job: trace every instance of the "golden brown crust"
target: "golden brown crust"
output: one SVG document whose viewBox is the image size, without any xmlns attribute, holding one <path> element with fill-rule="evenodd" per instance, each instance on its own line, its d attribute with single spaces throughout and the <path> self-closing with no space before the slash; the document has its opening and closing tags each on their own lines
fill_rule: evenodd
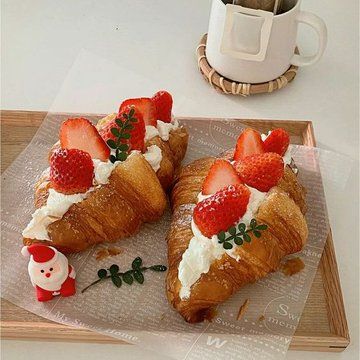
<svg viewBox="0 0 360 360">
<path fill-rule="evenodd" d="M 300 183 L 297 178 L 296 174 L 292 171 L 289 165 L 285 166 L 284 176 L 277 185 L 286 192 L 296 203 L 304 215 L 306 212 L 306 205 L 305 198 L 306 192 L 304 188 Z"/>
<path fill-rule="evenodd" d="M 118 165 L 113 171 L 109 179 L 109 183 L 98 188 L 89 194 L 85 200 L 72 205 L 62 218 L 48 226 L 48 231 L 51 241 L 51 245 L 66 253 L 82 251 L 92 244 L 103 242 L 113 242 L 135 233 L 143 222 L 157 221 L 162 215 L 166 207 L 166 197 L 157 177 L 151 167 L 141 154 L 134 153 L 124 162 Z M 46 184 L 47 179 L 43 178 L 43 182 L 37 184 L 35 201 L 37 208 L 45 205 L 50 185 Z M 25 246 L 40 240 L 24 239 Z"/>
<path fill-rule="evenodd" d="M 171 193 L 171 204 L 174 211 L 181 205 L 186 204 L 196 204 L 197 200 L 197 196 L 201 189 L 202 184 L 211 166 L 214 162 L 216 158 L 209 157 L 197 160 L 182 168 L 179 178 L 174 187 Z"/>
<path fill-rule="evenodd" d="M 236 255 L 240 256 L 241 261 L 237 261 L 226 254 L 212 263 L 208 272 L 201 275 L 200 279 L 191 287 L 191 293 L 189 299 L 181 300 L 179 294 L 181 286 L 178 276 L 178 267 L 183 255 L 192 237 L 191 222 L 193 209 L 197 200 L 197 195 L 201 190 L 202 183 L 215 158 L 204 158 L 196 161 L 184 168 L 172 192 L 173 219 L 167 239 L 168 243 L 168 256 L 169 268 L 167 276 L 167 295 L 170 302 L 187 322 L 199 322 L 207 318 L 215 306 L 224 301 L 246 284 L 253 282 L 277 269 L 282 258 L 286 255 L 301 250 L 307 239 L 307 227 L 305 219 L 301 211 L 300 206 L 304 209 L 304 199 L 305 195 L 303 189 L 298 183 L 295 176 L 289 175 L 290 168 L 285 168 L 285 173 L 280 185 L 271 190 L 255 216 L 259 223 L 264 223 L 268 225 L 268 230 L 264 231 L 260 239 L 251 236 L 251 242 L 236 248 Z"/>
</svg>

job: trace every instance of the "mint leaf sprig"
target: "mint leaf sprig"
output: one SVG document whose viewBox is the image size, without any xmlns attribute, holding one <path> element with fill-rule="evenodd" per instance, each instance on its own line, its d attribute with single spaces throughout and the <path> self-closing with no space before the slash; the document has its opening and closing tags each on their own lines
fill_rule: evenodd
<svg viewBox="0 0 360 360">
<path fill-rule="evenodd" d="M 255 237 L 260 238 L 261 236 L 261 232 L 267 229 L 269 227 L 265 224 L 258 224 L 256 219 L 253 218 L 250 222 L 250 227 L 246 228 L 246 223 L 240 223 L 237 227 L 233 226 L 226 231 L 228 232 L 222 231 L 217 234 L 218 242 L 222 244 L 224 249 L 229 250 L 233 248 L 233 244 L 231 243 L 232 239 L 236 245 L 241 246 L 245 242 L 251 243 L 250 233 L 253 233 Z M 226 234 L 229 233 L 229 236 Z"/>
<path fill-rule="evenodd" d="M 110 155 L 110 160 L 113 164 L 116 161 L 125 161 L 128 156 L 129 144 L 122 142 L 125 140 L 129 140 L 131 136 L 131 132 L 130 131 L 134 129 L 134 125 L 132 123 L 139 121 L 134 116 L 135 112 L 135 108 L 131 108 L 129 113 L 123 113 L 122 115 L 124 119 L 116 118 L 115 121 L 118 127 L 114 127 L 110 129 L 111 133 L 117 138 L 114 140 L 110 139 L 106 141 L 107 144 L 110 148 L 115 150 L 115 155 Z"/>
<path fill-rule="evenodd" d="M 98 279 L 83 289 L 80 293 L 83 293 L 91 287 L 95 285 L 104 280 L 111 279 L 112 283 L 118 288 L 120 288 L 123 282 L 129 285 L 133 285 L 134 279 L 138 284 L 143 284 L 145 279 L 143 273 L 147 270 L 151 270 L 157 272 L 163 272 L 167 270 L 167 267 L 163 265 L 153 265 L 149 267 L 142 267 L 142 260 L 140 257 L 136 257 L 133 261 L 130 270 L 123 272 L 119 272 L 119 266 L 115 264 L 111 265 L 109 269 L 103 269 L 98 270 L 97 274 L 99 279 Z"/>
</svg>

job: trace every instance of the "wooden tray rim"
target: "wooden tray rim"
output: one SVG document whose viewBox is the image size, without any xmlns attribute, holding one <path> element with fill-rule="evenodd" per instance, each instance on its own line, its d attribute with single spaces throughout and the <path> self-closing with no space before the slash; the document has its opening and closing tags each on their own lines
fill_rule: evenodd
<svg viewBox="0 0 360 360">
<path fill-rule="evenodd" d="M 299 333 L 293 336 L 290 346 L 292 350 L 326 351 L 342 351 L 349 345 L 350 341 L 341 288 L 332 235 L 330 230 L 319 265 L 323 276 L 329 324 L 331 333 L 309 335 Z M 72 327 L 58 323 L 36 322 L 37 329 L 32 325 L 21 322 L 11 321 L 0 321 L 1 339 L 56 341 L 69 341 L 76 342 L 89 341 L 101 343 L 128 344 L 124 341 L 96 333 L 86 329 Z M 226 120 L 235 120 L 247 125 L 256 126 L 270 121 L 277 126 L 289 125 L 293 122 L 301 126 L 301 134 L 304 145 L 315 147 L 316 143 L 312 121 L 308 120 L 245 119 L 237 118 L 226 118 Z M 23 115 L 31 115 L 29 119 L 21 119 L 17 125 L 35 127 L 39 126 L 48 113 L 47 111 L 0 110 L 1 126 L 9 124 L 16 125 L 15 118 L 9 121 L 8 117 Z M 206 120 L 207 118 L 182 116 L 176 118 L 180 120 Z M 55 112 L 51 115 L 66 115 L 70 116 L 76 113 L 62 112 Z M 104 116 L 107 114 L 98 114 L 84 113 L 84 116 Z M 209 118 L 213 120 L 224 120 L 224 118 Z M 330 263 L 333 271 L 328 270 Z"/>
</svg>

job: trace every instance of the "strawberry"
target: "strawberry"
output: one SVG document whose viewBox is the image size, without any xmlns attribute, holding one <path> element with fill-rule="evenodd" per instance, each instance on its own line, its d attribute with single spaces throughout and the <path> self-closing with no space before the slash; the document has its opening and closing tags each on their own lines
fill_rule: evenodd
<svg viewBox="0 0 360 360">
<path fill-rule="evenodd" d="M 273 130 L 272 130 L 263 143 L 265 152 L 273 152 L 279 154 L 280 156 L 284 156 L 285 152 L 286 152 L 290 142 L 290 137 L 288 133 L 283 129 L 282 128 L 278 128 Z"/>
<path fill-rule="evenodd" d="M 121 129 L 117 122 L 121 122 L 123 125 L 126 120 L 124 115 L 129 115 L 131 109 L 135 108 L 135 112 L 133 116 L 138 121 L 134 122 L 131 122 L 131 128 L 125 131 L 131 136 L 128 139 L 122 138 L 121 142 L 129 145 L 129 150 L 137 150 L 144 151 L 145 140 L 145 124 L 141 113 L 137 109 L 132 106 L 128 105 L 127 107 L 123 107 L 115 119 L 107 123 L 104 127 L 100 129 L 99 133 L 105 142 L 112 140 L 117 141 L 117 136 L 115 136 L 111 130 L 114 128 L 120 131 Z"/>
<path fill-rule="evenodd" d="M 234 160 L 237 161 L 241 160 L 245 157 L 249 155 L 263 153 L 264 151 L 263 144 L 260 133 L 255 130 L 250 128 L 246 128 L 246 129 L 242 131 L 238 138 L 235 150 L 234 156 Z"/>
<path fill-rule="evenodd" d="M 100 159 L 102 161 L 108 161 L 110 154 L 110 150 L 98 132 L 95 126 L 88 120 L 84 118 L 70 118 L 62 123 L 59 134 L 61 147 L 65 149 L 78 149 L 89 153 L 92 158 Z"/>
<path fill-rule="evenodd" d="M 222 159 L 217 159 L 213 164 L 210 169 L 208 174 L 205 179 L 202 188 L 202 194 L 205 195 L 213 194 L 218 191 L 229 185 L 237 185 L 242 183 L 237 173 L 231 164 L 227 161 Z"/>
<path fill-rule="evenodd" d="M 194 209 L 193 218 L 195 223 L 203 235 L 210 238 L 221 231 L 226 231 L 240 219 L 245 214 L 250 195 L 249 189 L 244 184 L 240 184 L 236 185 L 231 185 L 219 191 L 197 204 Z"/>
<path fill-rule="evenodd" d="M 63 149 L 59 148 L 53 152 L 50 159 L 50 179 L 52 188 L 59 192 L 66 194 L 85 193 L 92 185 L 94 173 L 94 166 L 90 154 L 84 151 L 77 149 Z"/>
<path fill-rule="evenodd" d="M 122 102 L 119 109 L 119 113 L 120 113 L 126 108 L 130 105 L 135 106 L 138 111 L 139 112 L 140 112 L 146 125 L 157 126 L 157 117 L 155 105 L 153 103 L 150 98 L 136 98 L 132 99 L 128 99 Z"/>
<path fill-rule="evenodd" d="M 264 153 L 262 154 L 254 154 L 246 157 L 240 162 L 236 163 L 235 167 L 242 181 L 246 184 L 262 192 L 267 192 L 274 186 L 276 186 L 284 173 L 284 165 L 282 157 L 278 154 L 274 153 Z"/>
<path fill-rule="evenodd" d="M 155 93 L 151 99 L 155 106 L 157 114 L 157 119 L 169 123 L 171 120 L 171 115 L 173 100 L 171 94 L 168 92 L 163 90 L 156 93 Z"/>
</svg>

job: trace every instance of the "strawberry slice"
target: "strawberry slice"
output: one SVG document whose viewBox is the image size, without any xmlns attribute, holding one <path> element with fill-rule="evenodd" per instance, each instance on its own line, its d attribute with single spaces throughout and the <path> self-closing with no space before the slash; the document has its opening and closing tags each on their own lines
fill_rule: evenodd
<svg viewBox="0 0 360 360">
<path fill-rule="evenodd" d="M 130 105 L 122 108 L 116 118 L 110 121 L 99 130 L 100 135 L 105 142 L 112 140 L 117 141 L 118 137 L 114 135 L 114 128 L 116 129 L 115 133 L 120 132 L 121 128 L 118 123 L 124 124 L 127 119 L 123 115 L 129 116 L 130 110 L 134 108 L 135 112 L 133 116 L 138 121 L 128 124 L 129 130 L 128 128 L 125 132 L 129 134 L 129 138 L 122 138 L 120 143 L 125 143 L 129 145 L 128 152 L 132 150 L 138 150 L 143 152 L 145 147 L 145 124 L 141 113 L 137 109 Z"/>
<path fill-rule="evenodd" d="M 267 192 L 274 186 L 276 186 L 284 173 L 284 165 L 282 157 L 278 154 L 274 153 L 265 153 L 261 154 L 254 154 L 246 157 L 234 165 L 242 181 L 246 184 L 262 192 Z"/>
<path fill-rule="evenodd" d="M 78 149 L 89 153 L 92 158 L 100 159 L 102 161 L 108 161 L 110 154 L 110 150 L 98 132 L 95 126 L 88 120 L 84 118 L 70 118 L 62 123 L 59 136 L 61 148 L 66 149 Z"/>
<path fill-rule="evenodd" d="M 155 93 L 151 99 L 155 106 L 157 114 L 157 119 L 162 121 L 165 122 L 171 122 L 171 113 L 172 109 L 173 101 L 171 94 L 168 92 L 163 90 L 156 93 Z"/>
<path fill-rule="evenodd" d="M 217 159 L 213 164 L 210 169 L 208 174 L 205 179 L 202 188 L 202 194 L 205 195 L 213 194 L 218 191 L 229 185 L 237 185 L 242 183 L 237 173 L 231 164 L 227 161 L 222 159 Z"/>
<path fill-rule="evenodd" d="M 264 148 L 265 152 L 273 152 L 279 154 L 280 156 L 284 156 L 288 148 L 290 141 L 290 137 L 288 133 L 283 129 L 282 128 L 273 129 L 264 141 Z"/>
<path fill-rule="evenodd" d="M 241 184 L 239 185 L 231 185 L 219 191 L 197 204 L 194 209 L 193 218 L 195 223 L 203 235 L 210 238 L 221 231 L 226 231 L 233 225 L 242 218 L 246 211 L 250 196 L 250 190 L 245 185 Z"/>
<path fill-rule="evenodd" d="M 126 108 L 129 106 L 133 106 L 141 113 L 143 120 L 145 123 L 145 125 L 157 126 L 157 115 L 155 106 L 150 98 L 135 98 L 133 99 L 128 99 L 122 102 L 119 109 L 119 113 L 120 113 Z"/>
<path fill-rule="evenodd" d="M 85 193 L 92 185 L 94 173 L 94 166 L 90 154 L 84 151 L 77 149 L 64 149 L 60 148 L 53 152 L 50 159 L 50 179 L 52 188 L 59 192 L 66 194 Z"/>
<path fill-rule="evenodd" d="M 235 150 L 234 157 L 234 161 L 239 161 L 248 156 L 253 154 L 257 154 L 264 153 L 263 143 L 261 138 L 261 134 L 257 131 L 248 127 L 247 129 L 243 130 L 238 138 Z"/>
</svg>

